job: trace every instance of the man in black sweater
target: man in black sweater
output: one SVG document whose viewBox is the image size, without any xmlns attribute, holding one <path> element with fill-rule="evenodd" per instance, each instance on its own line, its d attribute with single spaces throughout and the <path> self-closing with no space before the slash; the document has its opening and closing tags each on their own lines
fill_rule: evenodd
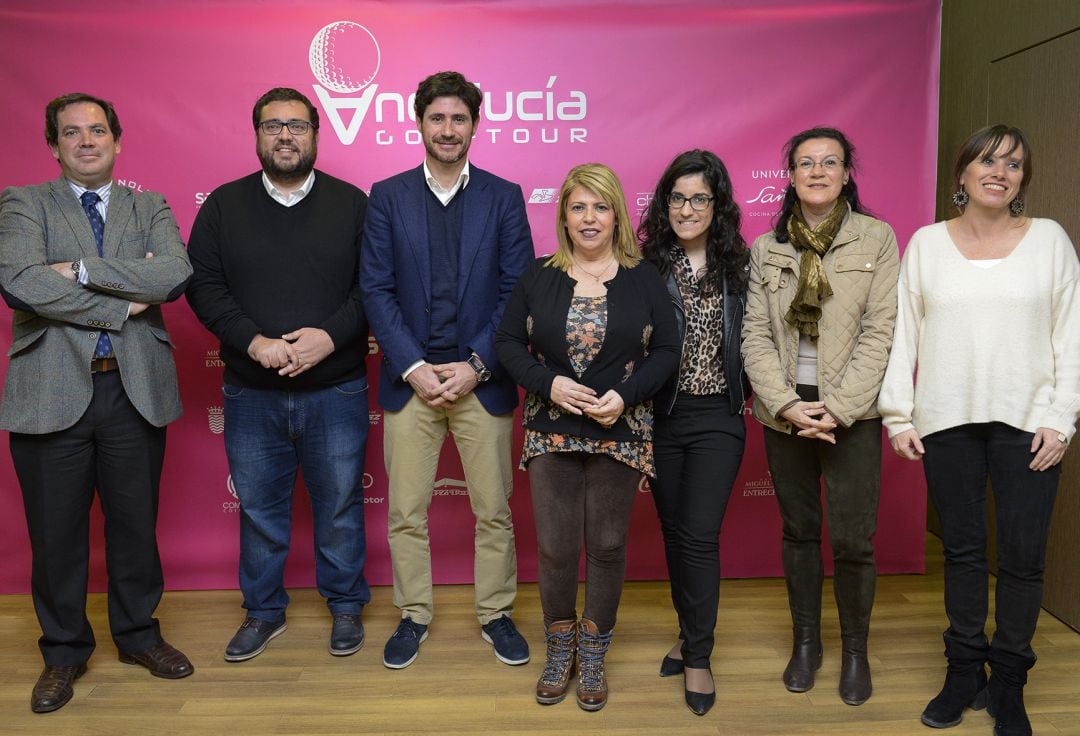
<svg viewBox="0 0 1080 736">
<path fill-rule="evenodd" d="M 368 425 L 366 356 L 368 331 L 358 284 L 359 252 L 367 200 L 361 189 L 313 169 L 317 153 L 319 113 L 305 96 L 291 88 L 274 88 L 258 99 L 252 113 L 261 171 L 218 187 L 206 200 L 196 217 L 188 246 L 194 272 L 186 297 L 198 317 L 220 340 L 224 371 L 225 449 L 241 509 L 239 581 L 248 615 L 226 648 L 225 661 L 243 661 L 261 654 L 270 640 L 285 631 L 288 596 L 282 582 L 289 545 L 293 486 L 300 467 L 312 505 L 316 551 L 316 582 L 334 618 L 328 650 L 339 657 L 357 652 L 365 640 L 360 612 L 371 596 L 364 574 L 363 468 Z"/>
</svg>

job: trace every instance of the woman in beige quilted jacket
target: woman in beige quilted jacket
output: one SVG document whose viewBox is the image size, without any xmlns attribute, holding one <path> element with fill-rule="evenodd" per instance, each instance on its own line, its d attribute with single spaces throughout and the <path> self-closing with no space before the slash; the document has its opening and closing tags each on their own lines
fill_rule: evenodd
<svg viewBox="0 0 1080 736">
<path fill-rule="evenodd" d="M 825 506 L 834 565 L 834 586 L 842 639 L 839 697 L 851 706 L 864 703 L 873 692 L 866 647 L 876 580 L 873 546 L 880 484 L 881 422 L 875 405 L 887 363 L 897 308 L 898 248 L 891 226 L 864 213 L 854 178 L 854 149 L 842 132 L 832 128 L 812 128 L 793 137 L 784 148 L 790 182 L 774 229 L 756 239 L 751 251 L 751 271 L 743 333 L 744 366 L 755 391 L 753 414 L 764 425 L 765 447 L 783 522 L 782 556 L 793 624 L 793 650 L 782 679 L 788 690 L 799 693 L 811 689 L 823 655 L 820 632 L 821 591 L 824 574 L 821 552 L 822 521 L 821 480 L 825 482 Z"/>
</svg>

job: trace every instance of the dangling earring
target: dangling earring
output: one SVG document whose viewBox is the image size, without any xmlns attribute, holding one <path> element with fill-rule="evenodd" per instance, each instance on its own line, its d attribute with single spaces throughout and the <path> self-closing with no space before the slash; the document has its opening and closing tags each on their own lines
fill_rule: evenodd
<svg viewBox="0 0 1080 736">
<path fill-rule="evenodd" d="M 967 205 L 970 198 L 968 194 L 961 186 L 952 196 L 952 202 L 956 207 L 961 208 Z"/>
<path fill-rule="evenodd" d="M 1021 197 L 1018 196 L 1010 202 L 1009 207 L 1010 213 L 1014 216 L 1018 217 L 1022 215 L 1025 208 L 1025 204 Z"/>
</svg>

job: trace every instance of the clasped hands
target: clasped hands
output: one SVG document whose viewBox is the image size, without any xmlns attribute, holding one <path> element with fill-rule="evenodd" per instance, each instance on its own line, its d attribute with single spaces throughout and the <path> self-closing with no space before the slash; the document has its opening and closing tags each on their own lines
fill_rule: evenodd
<svg viewBox="0 0 1080 736">
<path fill-rule="evenodd" d="M 597 398 L 596 391 L 565 376 L 558 376 L 553 381 L 550 394 L 551 401 L 570 413 L 576 415 L 587 415 L 606 428 L 612 426 L 622 414 L 625 408 L 624 400 L 614 389 L 610 389 L 602 396 Z"/>
<path fill-rule="evenodd" d="M 425 403 L 434 408 L 451 408 L 455 401 L 471 392 L 479 383 L 479 378 L 475 370 L 467 362 L 459 361 L 443 364 L 423 363 L 411 371 L 405 379 Z"/>
<path fill-rule="evenodd" d="M 319 328 L 304 327 L 283 335 L 279 338 L 269 338 L 262 335 L 255 335 L 248 347 L 247 352 L 250 358 L 260 363 L 266 369 L 276 369 L 279 375 L 293 378 L 312 368 L 334 351 L 334 344 L 328 333 Z"/>
<path fill-rule="evenodd" d="M 836 444 L 834 431 L 838 425 L 835 419 L 825 407 L 825 401 L 817 401 L 811 402 L 799 401 L 781 412 L 781 417 L 787 420 L 798 429 L 797 434 L 802 437 L 822 440 L 831 444 Z"/>
</svg>

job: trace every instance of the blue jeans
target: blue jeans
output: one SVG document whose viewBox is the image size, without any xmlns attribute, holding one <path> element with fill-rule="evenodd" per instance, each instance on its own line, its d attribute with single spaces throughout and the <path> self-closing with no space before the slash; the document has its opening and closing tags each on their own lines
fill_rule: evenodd
<svg viewBox="0 0 1080 736">
<path fill-rule="evenodd" d="M 1008 670 L 1020 681 L 1036 660 L 1031 645 L 1041 607 L 1046 551 L 1051 517 L 1061 471 L 1061 463 L 1045 471 L 1030 471 L 1032 434 L 1001 423 L 976 423 L 950 428 L 922 438 L 926 452 L 923 461 L 929 494 L 941 522 L 945 562 L 945 606 L 950 628 L 944 634 L 947 656 L 951 660 L 990 661 L 996 678 Z M 997 550 L 998 572 L 995 613 L 996 630 L 988 646 L 984 627 L 988 615 L 987 506 L 987 477 L 992 484 L 997 523 Z"/>
<path fill-rule="evenodd" d="M 261 390 L 224 385 L 225 447 L 232 478 L 241 506 L 239 583 L 249 615 L 262 620 L 281 620 L 289 601 L 282 579 L 290 542 L 292 498 L 297 472 L 301 468 L 312 506 L 317 587 L 332 613 L 359 613 L 371 597 L 363 572 L 366 550 L 363 501 L 363 477 L 368 421 L 367 378 L 363 377 L 323 389 L 300 391 Z"/>
</svg>

